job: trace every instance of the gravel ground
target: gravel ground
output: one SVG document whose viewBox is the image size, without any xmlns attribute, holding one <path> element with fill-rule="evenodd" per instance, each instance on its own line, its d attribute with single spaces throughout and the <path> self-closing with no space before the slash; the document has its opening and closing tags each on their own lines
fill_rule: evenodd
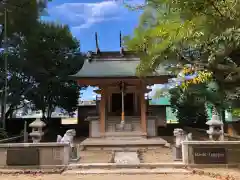
<svg viewBox="0 0 240 180">
<path fill-rule="evenodd" d="M 165 147 L 158 147 L 157 149 L 153 149 L 145 150 L 141 151 L 141 162 L 145 163 L 149 163 L 168 162 L 173 162 L 173 154 L 172 149 Z M 90 151 L 86 150 L 88 151 L 80 151 L 80 161 L 77 163 L 108 163 L 111 161 L 112 155 L 112 151 Z"/>
<path fill-rule="evenodd" d="M 79 163 L 109 163 L 111 161 L 112 155 L 112 151 L 80 151 L 80 159 Z"/>
<path fill-rule="evenodd" d="M 240 180 L 240 168 L 204 168 L 200 169 L 197 169 L 201 171 L 202 170 L 206 173 L 214 173 L 218 174 L 222 176 L 232 176 L 236 178 L 234 179 Z"/>
<path fill-rule="evenodd" d="M 159 147 L 156 149 L 152 149 L 141 152 L 141 156 L 143 164 L 144 163 L 151 163 L 168 162 L 173 162 L 173 154 L 172 149 L 165 147 Z"/>
<path fill-rule="evenodd" d="M 68 179 L 75 180 L 120 180 L 130 180 L 134 179 L 143 180 L 149 179 L 154 180 L 158 180 L 162 178 L 164 178 L 164 180 L 171 180 L 175 179 L 182 180 L 202 180 L 204 177 L 204 180 L 213 180 L 216 178 L 205 177 L 207 176 L 193 175 L 120 175 L 116 174 L 118 175 L 34 175 L 36 176 L 30 175 L 19 175 L 15 176 L 7 175 L 2 175 L 0 176 L 1 180 L 64 180 Z"/>
</svg>

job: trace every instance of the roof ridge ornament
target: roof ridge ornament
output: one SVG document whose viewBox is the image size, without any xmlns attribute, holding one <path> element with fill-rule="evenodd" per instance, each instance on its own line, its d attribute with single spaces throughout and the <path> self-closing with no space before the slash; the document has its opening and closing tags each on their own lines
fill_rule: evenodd
<svg viewBox="0 0 240 180">
<path fill-rule="evenodd" d="M 93 52 L 92 51 L 88 51 L 86 55 L 87 57 L 88 62 L 92 62 L 93 58 L 92 54 L 93 56 Z"/>
<path fill-rule="evenodd" d="M 124 56 L 124 48 L 122 46 L 122 35 L 120 30 L 120 55 L 123 56 Z"/>
<path fill-rule="evenodd" d="M 100 51 L 98 41 L 98 36 L 97 32 L 95 32 L 95 36 L 96 50 L 96 54 L 100 54 Z"/>
</svg>

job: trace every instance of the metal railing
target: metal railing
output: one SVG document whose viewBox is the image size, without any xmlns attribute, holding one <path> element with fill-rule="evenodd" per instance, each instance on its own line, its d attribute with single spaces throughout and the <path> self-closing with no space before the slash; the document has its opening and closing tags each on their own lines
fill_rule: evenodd
<svg viewBox="0 0 240 180">
<path fill-rule="evenodd" d="M 10 143 L 23 142 L 24 136 L 25 135 L 19 135 L 21 136 L 16 136 L 8 138 L 2 139 L 1 138 L 0 143 Z"/>
<path fill-rule="evenodd" d="M 185 127 L 184 130 L 192 133 L 193 135 L 193 139 L 197 137 L 197 135 L 199 139 L 196 140 L 199 140 L 208 139 L 208 135 L 206 131 L 206 129 L 195 128 L 189 127 Z M 230 135 L 226 133 L 224 133 L 224 139 L 230 141 L 240 141 L 240 136 L 234 135 L 235 136 L 231 135 Z"/>
</svg>

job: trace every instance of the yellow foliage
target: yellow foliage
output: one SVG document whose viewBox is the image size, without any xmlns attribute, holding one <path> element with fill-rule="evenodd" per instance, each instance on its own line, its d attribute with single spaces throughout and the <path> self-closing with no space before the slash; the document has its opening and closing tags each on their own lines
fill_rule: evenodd
<svg viewBox="0 0 240 180">
<path fill-rule="evenodd" d="M 212 78 L 212 72 L 209 72 L 205 70 L 203 71 L 197 71 L 197 73 L 196 77 L 193 77 L 195 78 L 189 80 L 185 80 L 181 85 L 182 88 L 185 89 L 190 85 L 193 84 L 198 84 L 207 82 L 211 80 Z M 182 70 L 184 76 L 191 75 L 195 74 L 196 72 L 194 68 L 184 68 L 183 71 Z"/>
</svg>

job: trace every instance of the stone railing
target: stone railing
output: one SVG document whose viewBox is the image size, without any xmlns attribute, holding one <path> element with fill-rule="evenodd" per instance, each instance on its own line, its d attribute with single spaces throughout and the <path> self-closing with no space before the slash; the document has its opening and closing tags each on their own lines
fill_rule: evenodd
<svg viewBox="0 0 240 180">
<path fill-rule="evenodd" d="M 70 148 L 69 144 L 61 143 L 8 143 L 6 144 L 0 144 L 0 167 L 3 168 L 15 167 L 16 168 L 27 168 L 31 167 L 40 168 L 46 168 L 65 167 L 67 166 L 69 162 L 69 158 Z"/>
</svg>

